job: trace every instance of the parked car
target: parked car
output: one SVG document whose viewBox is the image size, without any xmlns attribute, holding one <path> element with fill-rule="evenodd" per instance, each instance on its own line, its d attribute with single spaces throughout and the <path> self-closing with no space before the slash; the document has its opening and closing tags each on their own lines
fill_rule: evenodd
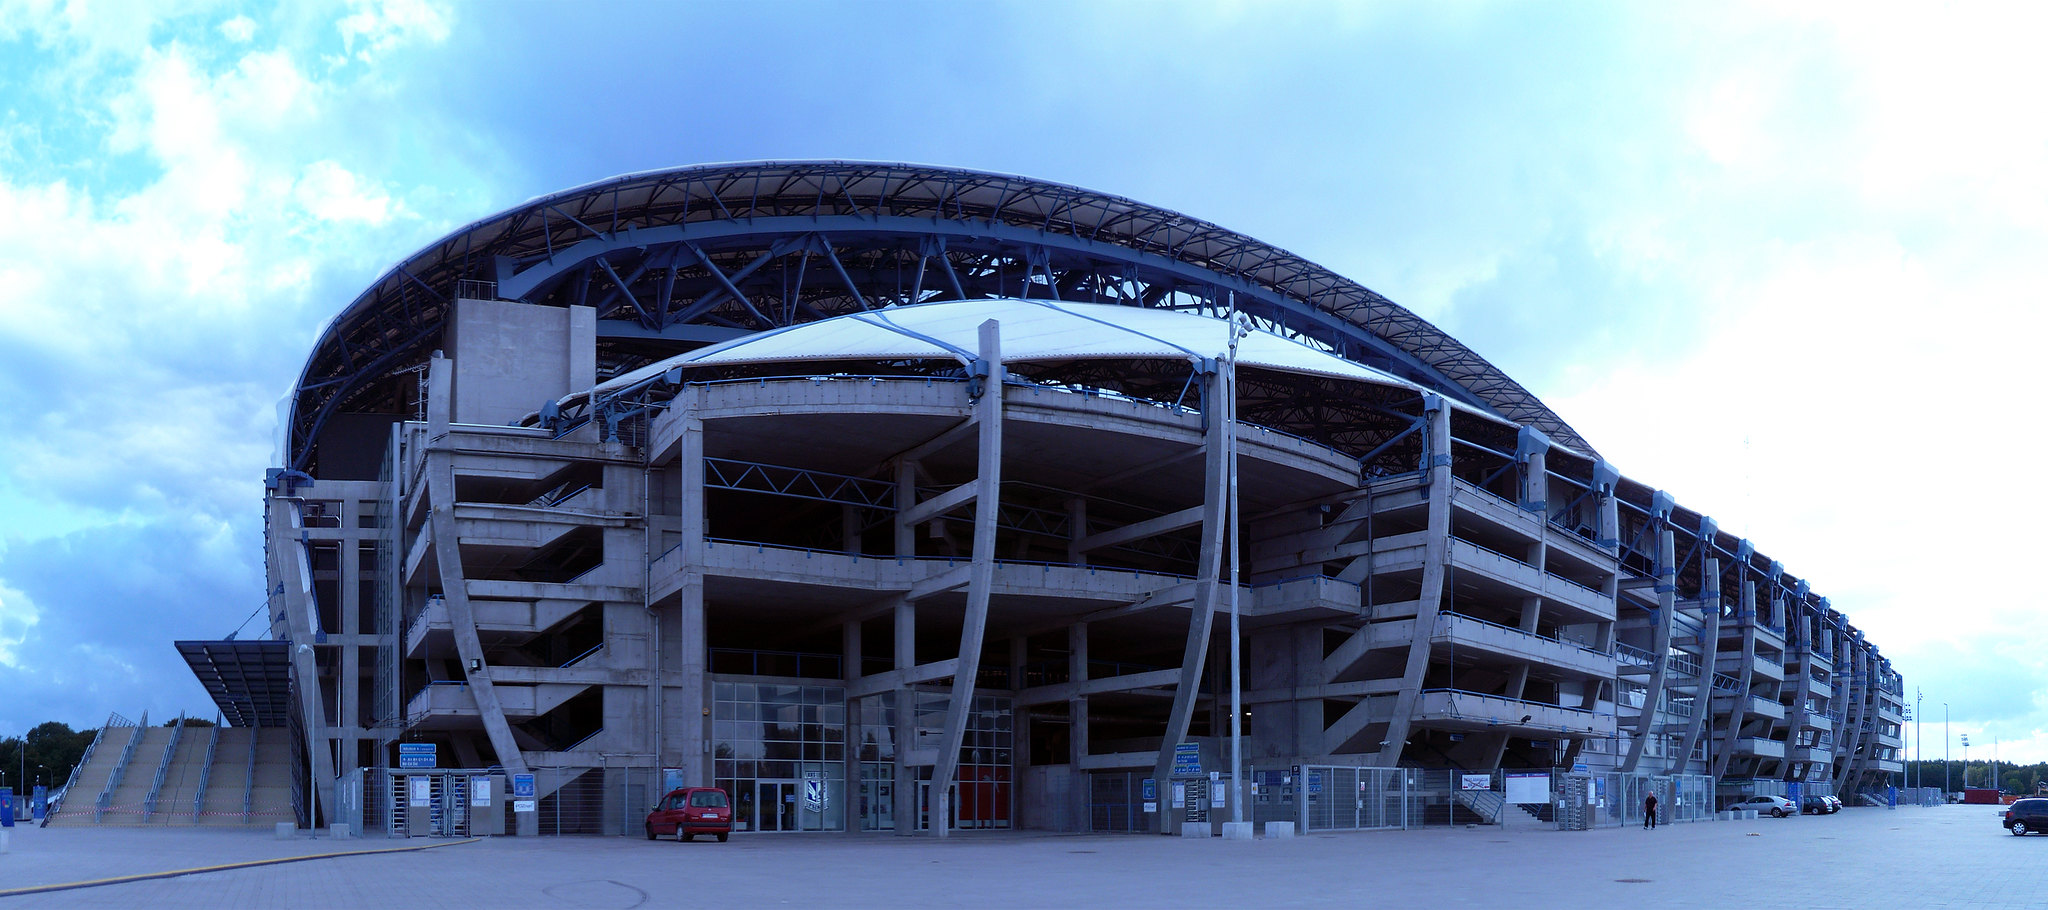
<svg viewBox="0 0 2048 910">
<path fill-rule="evenodd" d="M 1844 807 L 1844 802 L 1838 797 L 1833 795 L 1829 795 L 1824 797 L 1830 805 L 1829 813 L 1832 814 L 1841 811 Z"/>
<path fill-rule="evenodd" d="M 676 789 L 667 794 L 646 816 L 644 827 L 647 838 L 652 840 L 661 835 L 673 835 L 680 841 L 687 841 L 699 834 L 715 835 L 720 843 L 728 840 L 733 823 L 731 802 L 721 788 L 699 787 Z"/>
<path fill-rule="evenodd" d="M 1828 797 L 1819 795 L 1807 795 L 1802 798 L 1801 809 L 1802 814 L 1817 814 L 1821 815 L 1832 814 L 1835 810 Z"/>
<path fill-rule="evenodd" d="M 1800 810 L 1789 798 L 1782 796 L 1760 795 L 1746 799 L 1729 807 L 1734 810 L 1753 810 L 1761 814 L 1781 818 L 1796 814 Z"/>
<path fill-rule="evenodd" d="M 2003 826 L 2016 836 L 2031 833 L 2048 833 L 2048 798 L 2024 798 L 2016 801 L 2001 814 Z"/>
</svg>

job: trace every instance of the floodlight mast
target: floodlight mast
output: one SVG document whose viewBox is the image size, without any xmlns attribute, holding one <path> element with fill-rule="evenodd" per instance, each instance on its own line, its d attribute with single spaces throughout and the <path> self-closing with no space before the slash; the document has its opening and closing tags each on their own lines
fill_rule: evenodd
<svg viewBox="0 0 2048 910">
<path fill-rule="evenodd" d="M 1239 341 L 1253 330 L 1251 317 L 1235 308 L 1234 291 L 1230 296 L 1228 325 L 1229 337 L 1225 371 L 1225 393 L 1228 409 L 1225 439 L 1228 486 L 1228 520 L 1230 564 L 1230 659 L 1231 713 L 1231 819 L 1234 824 L 1243 822 L 1244 789 L 1243 785 L 1242 740 L 1243 713 L 1241 699 L 1240 569 L 1241 565 L 1238 470 L 1238 448 L 1236 359 Z"/>
</svg>

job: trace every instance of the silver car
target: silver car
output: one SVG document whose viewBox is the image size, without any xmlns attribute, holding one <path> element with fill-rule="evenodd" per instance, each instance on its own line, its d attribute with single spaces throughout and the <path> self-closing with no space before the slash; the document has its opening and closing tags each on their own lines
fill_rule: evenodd
<svg viewBox="0 0 2048 910">
<path fill-rule="evenodd" d="M 1789 798 L 1782 796 L 1760 795 L 1749 798 L 1728 807 L 1733 810 L 1754 810 L 1760 814 L 1781 818 L 1797 814 L 1798 808 Z"/>
</svg>

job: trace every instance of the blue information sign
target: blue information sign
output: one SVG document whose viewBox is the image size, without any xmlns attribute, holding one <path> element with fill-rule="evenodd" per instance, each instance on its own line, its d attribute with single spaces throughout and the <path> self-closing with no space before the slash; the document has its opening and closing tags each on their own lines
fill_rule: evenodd
<svg viewBox="0 0 2048 910">
<path fill-rule="evenodd" d="M 1201 775 L 1202 771 L 1198 743 L 1176 743 L 1172 771 L 1173 776 Z"/>
<path fill-rule="evenodd" d="M 436 743 L 399 743 L 399 768 L 404 769 L 432 769 L 438 766 Z"/>
<path fill-rule="evenodd" d="M 1142 800 L 1148 802 L 1157 800 L 1157 793 L 1156 780 L 1152 778 L 1146 778 L 1142 780 L 1141 786 Z"/>
<path fill-rule="evenodd" d="M 535 796 L 534 774 L 513 774 L 512 779 L 512 794 L 515 799 L 525 798 L 529 799 Z"/>
</svg>

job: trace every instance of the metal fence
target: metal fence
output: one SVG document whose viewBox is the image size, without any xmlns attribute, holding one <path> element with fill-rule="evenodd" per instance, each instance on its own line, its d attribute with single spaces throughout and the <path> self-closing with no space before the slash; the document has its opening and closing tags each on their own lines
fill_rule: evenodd
<svg viewBox="0 0 2048 910">
<path fill-rule="evenodd" d="M 1553 827 L 1564 831 L 1644 823 L 1645 797 L 1656 794 L 1659 823 L 1703 821 L 1714 817 L 1714 780 L 1711 776 L 1692 774 L 1649 776 L 1612 772 L 1594 773 L 1554 771 L 1394 769 L 1335 766 L 1305 766 L 1298 781 L 1270 772 L 1260 775 L 1260 797 L 1255 803 L 1257 822 L 1297 819 L 1306 832 L 1487 825 Z M 1286 780 L 1293 790 L 1267 797 L 1276 780 Z"/>
<path fill-rule="evenodd" d="M 418 770 L 358 768 L 342 776 L 337 801 L 337 819 L 366 835 L 405 836 L 467 836 L 482 829 L 470 812 L 470 791 L 474 777 L 490 777 L 499 793 L 498 809 L 503 815 L 503 832 L 517 831 L 517 818 L 503 769 L 446 769 Z M 642 836 L 645 815 L 660 795 L 661 777 L 655 768 L 532 768 L 535 781 L 535 818 L 540 835 Z M 412 790 L 414 779 L 425 781 L 420 792 Z M 416 824 L 425 812 L 425 825 Z"/>
<path fill-rule="evenodd" d="M 1143 780 L 1151 775 L 1141 772 L 1090 772 L 1089 777 L 1089 798 L 1088 805 L 1089 831 L 1099 833 L 1138 833 L 1150 830 L 1151 822 L 1144 810 L 1142 788 Z"/>
</svg>

